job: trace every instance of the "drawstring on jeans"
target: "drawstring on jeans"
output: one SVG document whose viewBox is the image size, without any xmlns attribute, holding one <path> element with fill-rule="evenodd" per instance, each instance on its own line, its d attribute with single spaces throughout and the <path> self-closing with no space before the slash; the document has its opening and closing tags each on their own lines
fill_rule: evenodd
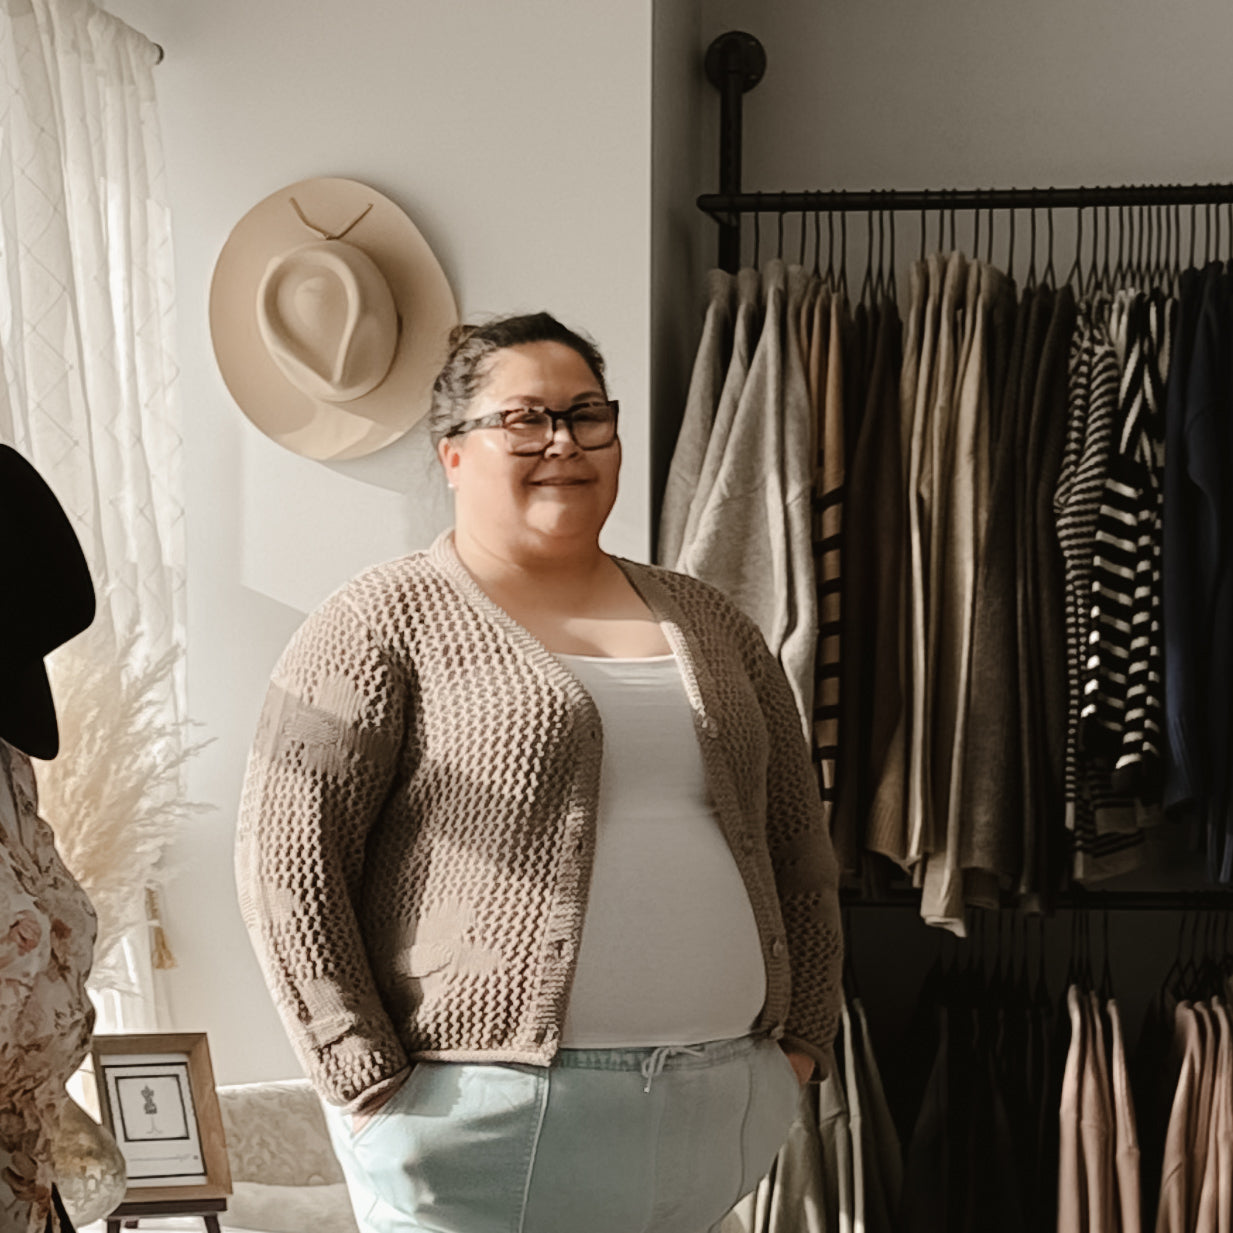
<svg viewBox="0 0 1233 1233">
<path fill-rule="evenodd" d="M 642 1074 L 646 1081 L 643 1092 L 650 1093 L 653 1079 L 662 1072 L 666 1062 L 669 1057 L 676 1054 L 690 1054 L 696 1056 L 705 1056 L 705 1049 L 697 1047 L 685 1046 L 662 1045 L 655 1048 L 642 1062 L 640 1068 Z"/>
</svg>

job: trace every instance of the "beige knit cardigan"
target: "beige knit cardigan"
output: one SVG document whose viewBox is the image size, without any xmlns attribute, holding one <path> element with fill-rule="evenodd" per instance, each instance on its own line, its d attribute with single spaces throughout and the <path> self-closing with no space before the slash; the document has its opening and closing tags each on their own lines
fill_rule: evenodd
<svg viewBox="0 0 1233 1233">
<path fill-rule="evenodd" d="M 336 592 L 299 628 L 274 671 L 249 762 L 238 829 L 237 872 L 242 913 L 292 1044 L 317 1090 L 330 1103 L 359 1111 L 397 1083 L 416 1059 L 549 1064 L 557 1049 L 575 967 L 595 847 L 603 732 L 594 702 L 570 670 L 483 593 L 458 559 L 447 531 L 428 550 L 370 569 Z M 714 588 L 684 575 L 620 560 L 619 565 L 653 612 L 679 658 L 717 816 L 749 894 L 766 964 L 768 994 L 756 1028 L 827 1063 L 840 1001 L 841 940 L 835 863 L 791 690 L 753 623 Z"/>
</svg>

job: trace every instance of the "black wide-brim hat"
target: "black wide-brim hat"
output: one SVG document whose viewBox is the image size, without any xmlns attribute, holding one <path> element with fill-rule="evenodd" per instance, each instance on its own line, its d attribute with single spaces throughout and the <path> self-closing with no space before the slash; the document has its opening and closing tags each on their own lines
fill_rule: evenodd
<svg viewBox="0 0 1233 1233">
<path fill-rule="evenodd" d="M 29 755 L 43 759 L 53 759 L 59 751 L 59 735 L 53 698 L 43 659 L 47 654 L 90 626 L 95 614 L 95 594 L 85 557 L 65 511 L 37 470 L 13 448 L 0 444 L 0 530 L 2 534 L 4 587 L 0 607 L 0 737 Z"/>
</svg>

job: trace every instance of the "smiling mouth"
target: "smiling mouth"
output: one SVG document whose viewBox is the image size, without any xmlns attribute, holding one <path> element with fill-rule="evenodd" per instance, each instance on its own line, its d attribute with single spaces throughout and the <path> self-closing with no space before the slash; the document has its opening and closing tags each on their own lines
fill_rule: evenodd
<svg viewBox="0 0 1233 1233">
<path fill-rule="evenodd" d="M 556 478 L 554 479 L 545 479 L 537 481 L 531 481 L 533 486 L 553 486 L 560 487 L 581 486 L 589 483 L 592 481 L 581 478 Z"/>
</svg>

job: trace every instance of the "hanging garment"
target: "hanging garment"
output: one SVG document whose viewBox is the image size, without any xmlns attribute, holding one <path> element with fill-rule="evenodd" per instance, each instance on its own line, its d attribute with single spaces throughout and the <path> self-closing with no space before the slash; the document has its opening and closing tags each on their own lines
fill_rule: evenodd
<svg viewBox="0 0 1233 1233">
<path fill-rule="evenodd" d="M 963 765 L 965 760 L 971 684 L 971 648 L 977 569 L 982 547 L 981 512 L 988 498 L 988 321 L 1004 280 L 1000 272 L 974 262 L 969 267 L 961 361 L 957 375 L 954 421 L 939 472 L 950 480 L 939 486 L 940 528 L 939 545 L 946 545 L 937 575 L 941 599 L 937 645 L 938 683 L 933 714 L 935 748 L 940 752 L 933 779 L 935 814 L 944 826 L 943 848 L 927 858 L 920 911 L 926 921 L 963 932 L 966 905 L 997 906 L 997 884 L 989 871 L 963 866 L 967 820 L 963 797 Z"/>
<path fill-rule="evenodd" d="M 1073 832 L 1073 872 L 1077 880 L 1090 882 L 1123 873 L 1142 863 L 1144 813 L 1132 799 L 1114 795 L 1107 766 L 1096 762 L 1080 742 L 1080 725 L 1089 656 L 1092 566 L 1096 551 L 1096 530 L 1112 453 L 1119 384 L 1119 362 L 1108 326 L 1109 300 L 1098 296 L 1081 307 L 1071 359 L 1067 446 L 1054 499 L 1057 534 L 1065 563 L 1068 693 L 1068 713 L 1065 777 L 1066 827 Z"/>
<path fill-rule="evenodd" d="M 854 1233 L 854 1211 L 852 1157 L 852 1141 L 844 1080 L 837 1065 L 833 1067 L 818 1087 L 818 1121 L 824 1169 L 827 1221 L 827 1226 L 843 1233 Z"/>
<path fill-rule="evenodd" d="M 898 385 L 900 490 L 903 507 L 898 519 L 901 530 L 898 590 L 899 604 L 897 627 L 898 669 L 902 700 L 882 758 L 870 763 L 871 802 L 867 816 L 867 847 L 888 857 L 907 870 L 913 863 L 908 827 L 909 768 L 912 737 L 913 631 L 911 580 L 913 574 L 911 502 L 908 496 L 916 394 L 927 300 L 928 268 L 923 260 L 911 266 L 908 307 Z"/>
<path fill-rule="evenodd" d="M 1065 1065 L 1059 1114 L 1059 1141 L 1057 1199 L 1057 1233 L 1087 1233 L 1086 1212 L 1086 1187 L 1082 1133 L 1084 1078 L 1087 1070 L 1088 1022 L 1084 1009 L 1082 995 L 1076 985 L 1070 985 L 1066 996 L 1070 1025 L 1070 1043 Z"/>
<path fill-rule="evenodd" d="M 1111 999 L 1105 1004 L 1110 1027 L 1110 1069 L 1115 1125 L 1115 1150 L 1114 1157 L 1117 1204 L 1117 1226 L 1121 1233 L 1141 1233 L 1141 1189 L 1140 1158 L 1135 1111 L 1127 1070 L 1120 1010 L 1116 1001 Z"/>
<path fill-rule="evenodd" d="M 1163 448 L 1163 369 L 1167 366 L 1171 303 L 1158 296 L 1135 295 L 1126 303 L 1124 361 L 1113 453 L 1097 527 L 1097 551 L 1093 562 L 1092 645 L 1083 721 L 1084 746 L 1113 761 L 1115 789 L 1148 793 L 1160 774 L 1161 686 L 1159 635 L 1159 544 L 1160 466 Z"/>
<path fill-rule="evenodd" d="M 813 743 L 827 819 L 831 821 L 836 791 L 836 763 L 839 741 L 842 605 L 842 548 L 844 513 L 845 451 L 844 397 L 849 375 L 844 343 L 852 328 L 844 292 L 836 291 L 830 298 L 829 334 L 827 339 L 826 384 L 818 433 L 814 485 L 813 547 L 820 637 L 815 661 Z"/>
<path fill-rule="evenodd" d="M 717 478 L 726 465 L 728 445 L 755 350 L 762 332 L 765 308 L 761 276 L 757 270 L 744 268 L 737 275 L 737 305 L 733 329 L 731 353 L 690 505 L 675 566 L 665 558 L 662 564 L 686 572 L 694 572 L 689 568 L 690 550 L 698 531 L 698 526 Z"/>
<path fill-rule="evenodd" d="M 1205 1166 L 1200 1193 L 1195 1226 L 1197 1233 L 1219 1233 L 1221 1224 L 1227 1227 L 1233 1216 L 1228 1201 L 1230 1171 L 1233 1165 L 1227 1154 L 1229 1144 L 1226 1111 L 1230 1085 L 1233 1081 L 1230 1068 L 1229 1020 L 1224 1007 L 1217 998 L 1208 1007 L 1214 1057 L 1211 1068 L 1212 1101 L 1208 1116 Z M 1224 1209 L 1220 1205 L 1222 1190 L 1226 1196 Z"/>
<path fill-rule="evenodd" d="M 859 873 L 862 846 L 902 863 L 904 855 L 902 774 L 887 776 L 887 767 L 895 758 L 894 746 L 902 746 L 906 692 L 901 620 L 903 545 L 906 530 L 900 453 L 898 383 L 901 358 L 901 324 L 895 305 L 887 297 L 880 306 L 867 405 L 845 490 L 846 542 L 853 547 L 844 554 L 843 657 L 841 685 L 840 763 L 832 838 L 844 872 Z M 877 790 L 885 775 L 899 791 Z"/>
<path fill-rule="evenodd" d="M 1069 846 L 1064 826 L 1064 782 L 1066 711 L 1064 566 L 1056 531 L 1052 502 L 1065 444 L 1067 396 L 1067 358 L 1076 320 L 1076 306 L 1071 288 L 1065 284 L 1056 292 L 1037 377 L 1029 437 L 1028 485 L 1035 502 L 1029 504 L 1026 531 L 1027 558 L 1030 565 L 1030 638 L 1035 729 L 1033 770 L 1037 811 L 1025 834 L 1025 867 L 1020 884 L 1030 892 L 1048 895 L 1060 885 L 1068 864 Z M 1028 847 L 1028 834 L 1035 837 L 1035 848 Z"/>
<path fill-rule="evenodd" d="M 1159 1200 L 1159 1190 L 1163 1169 L 1166 1134 L 1180 1076 L 1181 1056 L 1176 1050 L 1176 1000 L 1166 985 L 1149 1003 L 1143 1019 L 1139 1037 L 1129 1061 L 1140 1148 L 1141 1209 L 1144 1228 L 1153 1228 Z"/>
<path fill-rule="evenodd" d="M 1207 772 L 1197 704 L 1203 693 L 1198 671 L 1200 643 L 1197 638 L 1199 549 L 1196 540 L 1201 513 L 1197 492 L 1189 477 L 1192 445 L 1186 426 L 1187 399 L 1200 311 L 1208 281 L 1219 282 L 1220 268 L 1214 262 L 1206 272 L 1190 269 L 1181 274 L 1176 336 L 1165 401 L 1165 459 L 1163 483 L 1163 606 L 1166 680 L 1165 695 L 1169 759 L 1164 794 L 1165 808 L 1192 810 L 1205 795 Z"/>
<path fill-rule="evenodd" d="M 906 490 L 909 518 L 909 573 L 911 672 L 907 813 L 907 861 L 915 868 L 924 857 L 933 836 L 928 804 L 932 797 L 929 779 L 931 760 L 928 694 L 928 574 L 931 547 L 932 435 L 930 420 L 941 303 L 947 260 L 941 253 L 930 255 L 927 262 L 927 288 L 922 317 L 921 340 L 913 400 L 912 425 Z"/>
<path fill-rule="evenodd" d="M 675 567 L 684 539 L 689 510 L 695 496 L 733 348 L 733 323 L 736 295 L 736 277 L 722 270 L 711 270 L 708 274 L 708 303 L 698 351 L 695 359 L 684 413 L 671 462 L 662 505 L 659 532 L 658 562 L 669 568 Z"/>
<path fill-rule="evenodd" d="M 1208 1184 L 1209 1166 L 1215 1166 L 1210 1156 L 1212 1116 L 1216 1101 L 1216 1063 L 1218 1044 L 1217 1030 L 1210 1007 L 1205 1001 L 1195 1001 L 1193 1011 L 1198 1021 L 1202 1048 L 1202 1058 L 1197 1089 L 1194 1121 L 1190 1132 L 1188 1179 L 1189 1203 L 1193 1216 L 1195 1233 L 1211 1233 L 1210 1226 L 1205 1225 L 1203 1217 L 1210 1214 L 1204 1211 L 1203 1194 Z"/>
<path fill-rule="evenodd" d="M 1228 754 L 1233 727 L 1230 709 L 1233 692 L 1233 653 L 1227 636 L 1233 617 L 1233 537 L 1228 530 L 1231 511 L 1229 491 L 1233 475 L 1233 453 L 1228 410 L 1233 393 L 1229 340 L 1233 322 L 1233 278 L 1218 267 L 1210 265 L 1204 274 L 1202 299 L 1186 398 L 1187 477 L 1198 492 L 1195 503 L 1196 517 L 1190 539 L 1195 548 L 1195 576 L 1192 590 L 1197 610 L 1192 630 L 1180 629 L 1178 636 L 1196 638 L 1199 688 L 1195 692 L 1192 729 L 1202 741 L 1200 763 L 1207 770 L 1206 800 L 1203 804 L 1209 875 L 1225 882 L 1233 881 L 1233 846 L 1230 813 L 1233 801 Z"/>
<path fill-rule="evenodd" d="M 997 872 L 1007 879 L 1018 879 L 1022 858 L 1022 827 L 1016 823 L 1021 811 L 1015 568 L 1015 471 L 1021 382 L 1032 299 L 1026 296 L 1015 310 L 1001 396 L 993 389 L 996 430 L 991 436 L 991 476 L 982 555 L 978 570 L 973 622 L 972 679 L 981 683 L 969 701 L 969 737 L 964 766 L 963 798 L 969 814 L 967 846 L 963 856 L 964 864 Z"/>
<path fill-rule="evenodd" d="M 903 1164 L 899 1138 L 887 1103 L 864 1008 L 859 998 L 854 998 L 851 1005 L 858 1045 L 856 1060 L 863 1113 L 862 1124 L 865 1191 L 864 1212 L 866 1233 L 894 1233 L 894 1218 L 899 1206 L 902 1189 Z"/>
<path fill-rule="evenodd" d="M 765 318 L 720 459 L 691 540 L 688 536 L 677 567 L 722 589 L 757 623 L 770 648 L 785 667 L 802 720 L 811 714 L 817 627 L 810 528 L 809 401 L 796 330 L 786 326 L 804 291 L 804 272 L 795 268 L 790 279 L 782 261 L 771 261 L 765 274 Z"/>
<path fill-rule="evenodd" d="M 928 519 L 924 572 L 925 602 L 924 648 L 925 660 L 921 673 L 924 689 L 923 710 L 928 726 L 928 740 L 921 746 L 926 763 L 920 768 L 922 856 L 945 850 L 945 817 L 937 810 L 937 779 L 947 779 L 946 744 L 936 739 L 935 728 L 939 711 L 951 712 L 954 684 L 939 671 L 939 652 L 942 636 L 942 616 L 949 598 L 945 593 L 945 564 L 953 547 L 947 542 L 945 518 L 951 475 L 959 369 L 967 320 L 968 261 L 960 252 L 943 256 L 945 271 L 939 314 L 936 358 L 932 370 L 924 429 L 930 437 L 922 460 L 920 493 Z M 962 935 L 963 923 L 948 922 Z M 924 864 L 918 871 L 923 878 Z"/>
<path fill-rule="evenodd" d="M 789 605 L 786 632 L 777 653 L 796 695 L 802 726 L 808 736 L 814 711 L 816 661 L 832 653 L 819 622 L 819 604 L 813 533 L 814 464 L 813 457 L 814 413 L 808 390 L 804 356 L 796 335 L 789 329 L 785 359 L 781 466 L 784 498 L 782 535 L 788 570 Z M 787 311 L 789 323 L 797 321 L 811 282 L 809 273 L 798 265 L 789 270 Z M 831 801 L 824 798 L 824 817 L 829 827 Z"/>
<path fill-rule="evenodd" d="M 845 1085 L 851 1150 L 852 1184 L 852 1217 L 853 1229 L 862 1233 L 866 1230 L 865 1205 L 866 1170 L 865 1165 L 865 1148 L 868 1131 L 864 1123 L 865 1113 L 858 1074 L 857 1043 L 854 1038 L 851 1012 L 846 1000 L 841 1009 Z"/>
<path fill-rule="evenodd" d="M 802 1089 L 801 1109 L 775 1162 L 774 1183 L 767 1204 L 769 1233 L 831 1233 L 833 1226 L 827 1224 L 823 1145 L 818 1128 L 816 1092 L 811 1084 Z"/>
<path fill-rule="evenodd" d="M 950 1088 L 949 1065 L 949 1017 L 945 1007 L 939 1008 L 937 1020 L 937 1050 L 905 1158 L 903 1193 L 900 1206 L 899 1226 L 904 1233 L 951 1233 L 949 1184 L 952 1174 L 952 1143 L 948 1134 Z"/>
<path fill-rule="evenodd" d="M 1155 1233 L 1191 1233 L 1197 1212 L 1198 1196 L 1195 1185 L 1193 1153 L 1195 1130 L 1199 1115 L 1199 1090 L 1202 1082 L 1203 1045 L 1198 1017 L 1190 1003 L 1183 1001 L 1177 1005 L 1175 1017 L 1175 1048 L 1181 1059 L 1180 1071 L 1166 1135 Z"/>
<path fill-rule="evenodd" d="M 1019 878 L 1020 893 L 1036 893 L 1040 888 L 1036 873 L 1037 823 L 1040 816 L 1041 768 L 1038 742 L 1041 736 L 1039 662 L 1036 645 L 1036 575 L 1033 528 L 1035 514 L 1037 466 L 1031 447 L 1039 438 L 1039 420 L 1043 412 L 1039 380 L 1054 313 L 1055 292 L 1042 283 L 1032 292 L 1020 374 L 1016 389 L 1015 458 L 1013 469 L 1013 529 L 1015 572 L 1015 652 L 1018 710 L 1016 759 L 1020 768 L 1021 797 L 1016 814 L 1021 832 Z"/>
</svg>

